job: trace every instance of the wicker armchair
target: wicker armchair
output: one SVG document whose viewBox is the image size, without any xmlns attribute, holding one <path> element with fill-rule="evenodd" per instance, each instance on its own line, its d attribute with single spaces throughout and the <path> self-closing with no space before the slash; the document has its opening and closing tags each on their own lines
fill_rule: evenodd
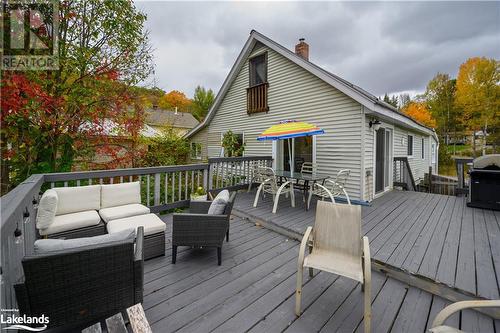
<svg viewBox="0 0 500 333">
<path fill-rule="evenodd" d="M 218 265 L 221 265 L 221 250 L 224 239 L 229 242 L 229 222 L 231 213 L 237 192 L 233 192 L 230 197 L 229 201 L 222 215 L 211 215 L 207 214 L 211 201 L 190 201 L 189 213 L 181 213 L 173 215 L 172 233 L 172 264 L 176 263 L 177 250 L 178 246 L 205 247 L 217 247 Z"/>
<path fill-rule="evenodd" d="M 73 326 L 95 321 L 117 313 L 135 304 L 143 302 L 143 227 L 137 230 L 134 250 L 134 238 L 130 239 L 71 249 L 27 256 L 23 258 L 24 282 L 14 286 L 20 313 L 31 316 L 39 316 L 43 314 L 49 317 L 49 327 Z"/>
</svg>

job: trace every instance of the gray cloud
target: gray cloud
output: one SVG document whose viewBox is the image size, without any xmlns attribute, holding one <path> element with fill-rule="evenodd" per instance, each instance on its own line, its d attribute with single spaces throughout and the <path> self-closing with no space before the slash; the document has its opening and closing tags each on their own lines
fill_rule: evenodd
<svg viewBox="0 0 500 333">
<path fill-rule="evenodd" d="M 251 30 L 255 29 L 291 50 L 299 37 L 305 37 L 310 46 L 310 60 L 376 95 L 393 92 L 410 91 L 422 91 L 429 80 L 439 71 L 456 75 L 459 65 L 471 56 L 483 56 L 500 59 L 500 2 L 380 2 L 235 2 L 159 2 L 138 2 L 137 7 L 148 15 L 147 28 L 150 32 L 151 42 L 155 50 L 156 76 L 157 85 L 166 90 L 179 89 L 191 95 L 197 85 L 218 90 L 244 44 Z"/>
</svg>

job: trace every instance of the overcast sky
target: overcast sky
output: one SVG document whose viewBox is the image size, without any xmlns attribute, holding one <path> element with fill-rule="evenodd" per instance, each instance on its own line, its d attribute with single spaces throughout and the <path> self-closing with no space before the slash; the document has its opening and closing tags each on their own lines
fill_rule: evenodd
<svg viewBox="0 0 500 333">
<path fill-rule="evenodd" d="M 155 2 L 137 2 L 138 8 L 148 15 L 146 26 L 149 31 L 155 59 L 157 86 L 167 91 L 178 89 L 192 96 L 195 86 L 200 85 L 218 91 L 253 28 L 288 48 L 293 49 L 299 37 L 304 37 L 310 46 L 310 60 L 315 63 L 378 96 L 388 93 L 409 92 L 413 94 L 424 91 L 427 82 L 439 71 L 455 76 L 461 63 L 471 56 L 483 56 L 500 59 L 500 2 L 378 2 L 306 2 L 248 2 L 240 3 L 218 2 Z M 153 80 L 149 80 L 145 85 L 152 85 Z"/>
</svg>

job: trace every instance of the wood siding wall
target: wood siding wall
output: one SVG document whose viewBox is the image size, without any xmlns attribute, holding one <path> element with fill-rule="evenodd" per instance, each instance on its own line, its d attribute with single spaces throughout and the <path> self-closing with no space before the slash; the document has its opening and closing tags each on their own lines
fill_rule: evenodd
<svg viewBox="0 0 500 333">
<path fill-rule="evenodd" d="M 248 115 L 246 108 L 246 90 L 249 84 L 249 69 L 247 61 L 230 88 L 212 120 L 208 126 L 208 157 L 220 156 L 220 134 L 230 129 L 236 133 L 245 133 L 245 156 L 268 155 L 272 154 L 272 142 L 259 142 L 255 139 L 264 129 L 285 119 L 292 119 L 312 122 L 325 130 L 326 134 L 317 137 L 316 161 L 320 172 L 329 174 L 333 176 L 341 169 L 347 168 L 351 170 L 351 176 L 347 184 L 347 190 L 352 198 L 360 199 L 361 156 L 361 138 L 360 131 L 362 115 L 362 108 L 360 104 L 318 78 L 267 47 L 259 45 L 252 52 L 252 56 L 266 50 L 268 54 L 269 112 L 265 113 Z M 199 132 L 191 139 L 198 141 Z"/>
</svg>

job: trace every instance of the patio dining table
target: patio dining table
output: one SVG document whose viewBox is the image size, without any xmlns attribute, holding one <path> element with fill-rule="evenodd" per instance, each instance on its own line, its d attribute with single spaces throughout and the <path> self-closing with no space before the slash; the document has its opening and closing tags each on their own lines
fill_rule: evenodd
<svg viewBox="0 0 500 333">
<path fill-rule="evenodd" d="M 312 173 L 295 172 L 295 171 L 276 170 L 275 173 L 276 177 L 280 178 L 280 180 L 284 178 L 286 180 L 291 180 L 291 179 L 295 180 L 304 181 L 303 191 L 304 199 L 307 200 L 309 190 L 311 185 L 317 182 L 322 182 L 331 177 L 328 175 L 314 172 Z M 305 205 L 306 209 L 307 211 L 307 205 Z"/>
</svg>

